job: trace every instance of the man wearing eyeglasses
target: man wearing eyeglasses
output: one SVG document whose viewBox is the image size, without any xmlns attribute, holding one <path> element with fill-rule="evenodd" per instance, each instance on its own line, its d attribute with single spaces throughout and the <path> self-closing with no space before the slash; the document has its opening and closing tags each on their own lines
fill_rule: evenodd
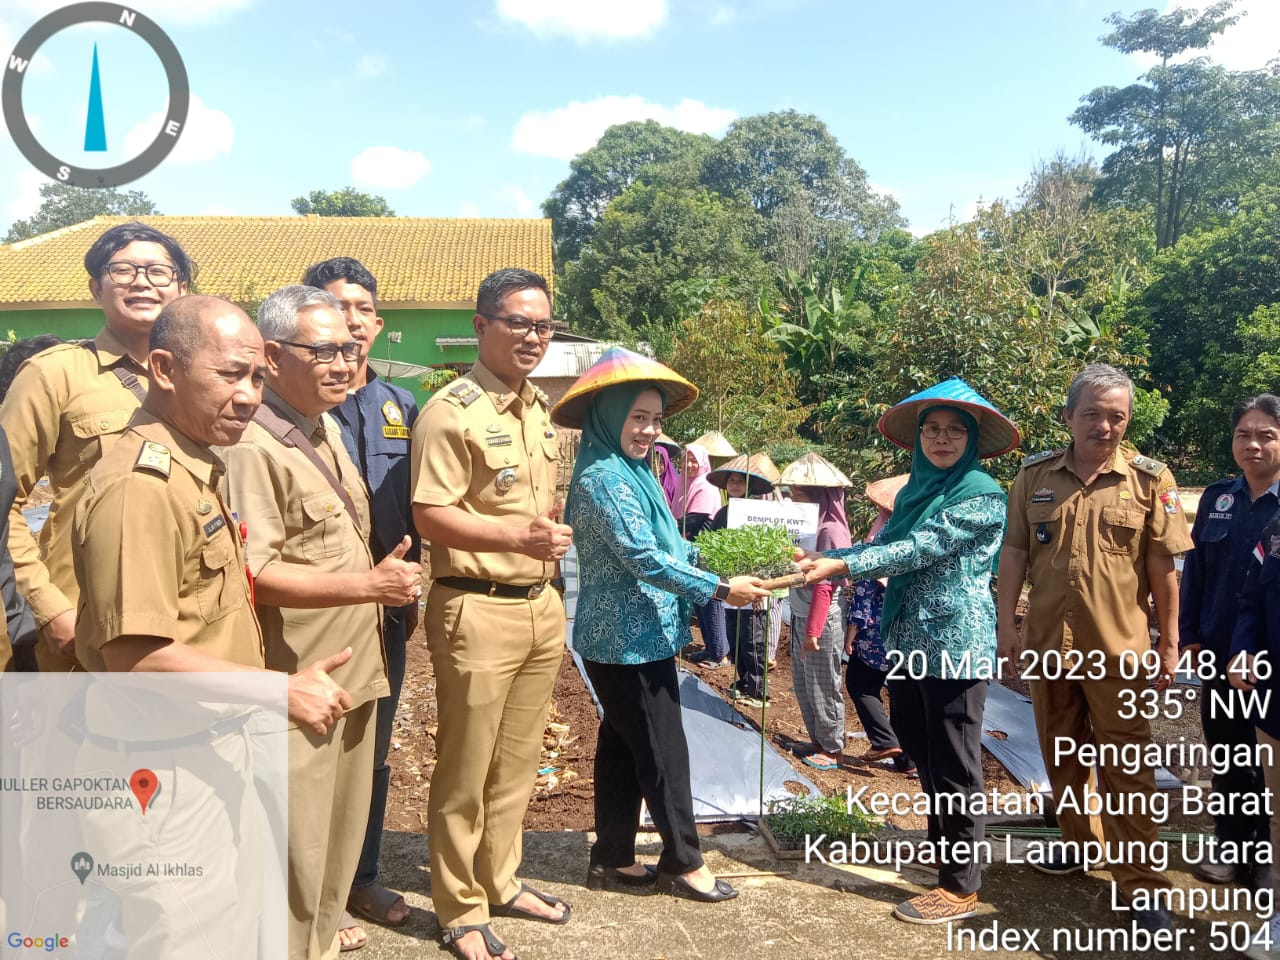
<svg viewBox="0 0 1280 960">
<path fill-rule="evenodd" d="M 299 960 L 334 957 L 339 949 L 339 926 L 360 853 L 369 807 L 373 749 L 372 721 L 376 700 L 389 691 L 381 642 L 380 606 L 404 606 L 420 593 L 420 567 L 402 560 L 411 543 L 407 536 L 375 566 L 368 549 L 369 505 L 367 491 L 341 440 L 337 424 L 325 413 L 346 399 L 351 374 L 361 354 L 331 293 L 296 284 L 276 291 L 259 307 L 258 324 L 263 337 L 266 374 L 263 403 L 239 443 L 219 450 L 227 466 L 228 505 L 247 526 L 245 553 L 256 591 L 256 607 L 263 632 L 267 667 L 292 673 L 351 648 L 350 659 L 330 673 L 351 700 L 345 716 L 323 736 L 299 726 L 289 730 L 289 958 Z"/>
<path fill-rule="evenodd" d="M 570 545 L 571 528 L 559 522 L 561 507 L 556 498 L 558 447 L 545 396 L 527 380 L 542 358 L 553 331 L 547 281 L 531 271 L 509 268 L 493 273 L 480 284 L 473 324 L 478 340 L 478 361 L 470 372 L 429 399 L 413 430 L 414 516 L 418 530 L 430 543 L 433 584 L 424 616 L 438 705 L 437 756 L 428 805 L 433 900 L 446 947 L 463 958 L 513 957 L 488 928 L 490 916 L 516 916 L 558 924 L 569 920 L 569 906 L 518 881 L 522 822 L 535 778 L 550 697 L 564 651 L 565 612 L 557 585 L 558 563 Z"/>
<path fill-rule="evenodd" d="M 360 345 L 361 353 L 354 363 L 346 397 L 331 413 L 341 426 L 343 444 L 368 487 L 371 505 L 370 548 L 375 562 L 385 558 L 407 533 L 414 540 L 405 560 L 418 563 L 420 547 L 411 512 L 410 480 L 411 430 L 419 410 L 411 392 L 378 377 L 367 361 L 384 323 L 376 304 L 377 282 L 368 269 L 352 257 L 335 257 L 309 267 L 302 282 L 330 292 L 339 300 L 350 337 Z M 361 857 L 347 905 L 348 911 L 365 919 L 395 927 L 407 921 L 410 910 L 402 897 L 379 882 L 378 865 L 391 770 L 388 763 L 395 715 L 405 674 L 407 641 L 418 621 L 418 601 L 403 606 L 383 608 L 383 633 L 390 693 L 378 700 L 375 723 L 372 800 Z M 352 920 L 344 935 L 358 942 L 363 933 Z"/>
<path fill-rule="evenodd" d="M 0 424 L 8 435 L 19 490 L 10 511 L 9 541 L 18 587 L 31 604 L 43 641 L 36 646 L 36 658 L 42 671 L 66 671 L 75 665 L 75 622 L 78 593 L 72 560 L 71 521 L 84 488 L 83 477 L 122 435 L 146 393 L 148 344 L 151 327 L 164 306 L 186 293 L 196 269 L 177 240 L 143 223 L 129 222 L 111 228 L 98 237 L 84 256 L 89 292 L 103 310 L 105 325 L 93 340 L 59 344 L 28 360 L 18 371 L 0 409 Z M 21 514 L 37 482 L 47 475 L 54 500 L 37 544 Z"/>
</svg>

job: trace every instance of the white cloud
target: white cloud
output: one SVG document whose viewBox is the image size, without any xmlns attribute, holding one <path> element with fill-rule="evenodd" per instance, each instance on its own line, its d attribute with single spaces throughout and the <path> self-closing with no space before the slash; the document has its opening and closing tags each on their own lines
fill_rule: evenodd
<svg viewBox="0 0 1280 960">
<path fill-rule="evenodd" d="M 431 163 L 421 152 L 404 150 L 391 146 L 374 146 L 363 151 L 352 160 L 350 168 L 353 179 L 360 185 L 386 189 L 405 189 L 416 183 L 430 172 Z"/>
<path fill-rule="evenodd" d="M 192 92 L 187 120 L 179 136 L 177 144 L 165 162 L 188 164 L 202 164 L 211 162 L 221 155 L 229 153 L 234 141 L 234 127 L 230 118 L 225 112 L 207 107 L 199 96 Z M 134 126 L 126 135 L 124 143 L 125 155 L 134 156 L 143 151 L 155 138 L 165 119 L 165 112 L 155 112 L 146 120 Z"/>
<path fill-rule="evenodd" d="M 657 31 L 668 18 L 667 0 L 630 0 L 626 3 L 603 0 L 496 0 L 496 11 L 500 18 L 518 23 L 540 35 L 568 35 L 579 41 L 632 39 L 646 37 Z"/>
<path fill-rule="evenodd" d="M 513 184 L 506 184 L 501 187 L 497 193 L 497 197 L 500 207 L 504 212 L 498 215 L 521 217 L 531 217 L 540 215 L 535 204 L 524 192 L 521 188 Z"/>
<path fill-rule="evenodd" d="M 255 0 L 148 0 L 144 14 L 162 27 L 172 23 L 201 23 L 217 21 L 240 12 L 252 6 Z M 66 0 L 9 0 L 10 12 L 15 13 L 20 11 L 31 15 L 33 19 L 68 5 Z"/>
<path fill-rule="evenodd" d="M 730 109 L 710 107 L 697 100 L 685 99 L 672 108 L 649 102 L 638 96 L 609 96 L 586 102 L 573 101 L 567 106 L 546 112 L 532 111 L 524 114 L 518 121 L 513 132 L 512 147 L 519 152 L 558 159 L 568 160 L 592 147 L 609 126 L 630 121 L 653 119 L 665 125 L 694 133 L 718 133 L 736 118 L 736 112 Z"/>
<path fill-rule="evenodd" d="M 1232 12 L 1244 14 L 1238 22 L 1217 36 L 1207 50 L 1190 51 L 1176 60 L 1185 60 L 1198 55 L 1208 56 L 1212 61 L 1233 70 L 1249 70 L 1261 68 L 1271 60 L 1280 57 L 1280 4 L 1273 0 L 1240 0 Z M 1176 7 L 1198 11 L 1209 5 L 1209 0 L 1168 0 L 1164 13 L 1170 12 Z M 1158 64 L 1158 59 L 1151 54 L 1137 53 L 1132 56 L 1145 69 Z"/>
<path fill-rule="evenodd" d="M 7 69 L 9 57 L 25 28 L 20 28 L 10 22 L 0 21 L 0 57 L 5 58 L 0 65 Z M 55 75 L 56 71 L 51 60 L 42 52 L 37 51 L 24 71 L 26 76 L 47 77 Z"/>
<path fill-rule="evenodd" d="M 10 182 L 11 198 L 5 209 L 6 220 L 11 222 L 28 218 L 36 213 L 42 201 L 39 191 L 41 185 L 52 182 L 47 176 L 30 167 L 24 169 Z"/>
<path fill-rule="evenodd" d="M 358 76 L 368 78 L 383 76 L 390 71 L 390 61 L 387 56 L 379 54 L 361 56 L 356 65 L 356 72 Z"/>
<path fill-rule="evenodd" d="M 477 218 L 481 216 L 481 208 L 477 203 L 470 201 L 465 201 L 460 205 L 459 212 L 459 216 L 466 218 Z"/>
</svg>

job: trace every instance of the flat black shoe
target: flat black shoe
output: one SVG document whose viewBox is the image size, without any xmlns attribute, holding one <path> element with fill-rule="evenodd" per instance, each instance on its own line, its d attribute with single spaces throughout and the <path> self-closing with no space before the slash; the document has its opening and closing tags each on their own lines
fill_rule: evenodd
<svg viewBox="0 0 1280 960">
<path fill-rule="evenodd" d="M 645 886 L 655 883 L 657 876 L 657 868 L 652 865 L 645 865 L 645 874 L 641 876 L 635 876 L 625 873 L 614 867 L 607 867 L 601 864 L 594 863 L 589 866 L 586 882 L 586 888 L 593 890 L 607 890 L 610 882 L 614 882 L 633 887 Z"/>
<path fill-rule="evenodd" d="M 658 891 L 700 902 L 719 902 L 732 899 L 738 896 L 738 891 L 726 881 L 717 879 L 712 890 L 704 892 L 694 887 L 683 875 L 660 873 L 656 874 L 656 887 Z"/>
</svg>

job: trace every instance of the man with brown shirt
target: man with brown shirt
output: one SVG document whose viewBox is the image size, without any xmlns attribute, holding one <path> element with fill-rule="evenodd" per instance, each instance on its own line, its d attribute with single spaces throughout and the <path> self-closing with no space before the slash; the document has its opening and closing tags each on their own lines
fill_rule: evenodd
<svg viewBox="0 0 1280 960">
<path fill-rule="evenodd" d="M 1109 842 L 1117 855 L 1107 863 L 1122 896 L 1132 900 L 1136 893 L 1170 886 L 1168 879 L 1151 865 L 1149 853 L 1158 842 L 1158 824 L 1144 804 L 1156 791 L 1153 768 L 1127 769 L 1104 752 L 1096 768 L 1076 753 L 1075 747 L 1151 743 L 1151 732 L 1140 701 L 1152 678 L 1159 692 L 1171 684 L 1178 656 L 1178 597 L 1173 558 L 1193 546 L 1172 475 L 1163 464 L 1120 448 L 1132 411 L 1133 384 L 1124 373 L 1104 364 L 1091 364 L 1076 375 L 1069 390 L 1064 417 L 1073 439 L 1067 449 L 1026 458 L 1009 494 L 1007 523 L 999 566 L 998 626 L 999 654 L 1015 662 L 1024 648 L 1029 654 L 1022 665 L 1036 667 L 1036 679 L 1028 679 L 1041 749 L 1059 808 L 1057 817 L 1064 839 L 1079 852 L 1087 841 Z M 1081 856 L 1067 855 L 1034 866 L 1042 872 L 1062 876 L 1083 869 Z M 1087 790 L 1103 796 L 1102 817 L 1061 807 L 1066 795 L 1083 804 Z M 1135 908 L 1131 918 L 1150 929 L 1171 927 L 1167 910 Z M 1023 580 L 1031 582 L 1030 603 L 1020 640 L 1014 618 Z M 1159 624 L 1158 669 L 1151 670 L 1149 595 Z M 1055 655 L 1073 652 L 1079 663 L 1070 677 L 1055 668 Z"/>
<path fill-rule="evenodd" d="M 262 637 L 253 611 L 237 527 L 218 490 L 224 466 L 209 447 L 237 442 L 259 403 L 262 380 L 262 341 L 248 317 L 234 305 L 214 297 L 191 297 L 169 304 L 154 324 L 148 361 L 152 389 L 118 441 L 87 476 L 74 521 L 74 558 L 79 591 L 76 654 L 86 669 L 102 672 L 194 673 L 265 672 Z M 147 693 L 123 698 L 95 683 L 86 693 L 84 741 L 79 760 L 93 770 L 118 766 L 123 751 L 161 771 L 161 789 L 155 796 L 167 828 L 157 835 L 142 820 L 87 814 L 82 823 L 99 861 L 121 863 L 197 858 L 203 874 L 174 882 L 120 883 L 123 929 L 132 956 L 205 957 L 213 944 L 219 956 L 240 958 L 255 955 L 262 881 L 254 803 L 249 801 L 247 725 L 251 714 L 245 705 L 177 694 L 160 705 Z M 321 733 L 339 720 L 345 695 L 326 673 L 346 662 L 346 653 L 315 662 L 287 682 L 289 719 Z M 181 804 L 169 776 L 176 756 L 182 762 Z M 153 733 L 138 741 L 139 728 Z"/>
<path fill-rule="evenodd" d="M 43 639 L 35 651 L 41 670 L 70 670 L 74 664 L 77 594 L 71 547 L 71 524 L 85 475 L 121 435 L 146 391 L 149 329 L 165 305 L 186 293 L 196 269 L 176 240 L 142 223 L 125 223 L 105 231 L 84 255 L 90 293 L 103 309 L 106 324 L 93 341 L 63 343 L 33 357 L 18 371 L 0 409 L 0 422 L 8 436 L 19 491 L 10 510 L 9 540 L 18 586 L 31 605 Z M 54 500 L 37 545 L 21 513 L 36 483 L 48 475 Z"/>
<path fill-rule="evenodd" d="M 446 948 L 465 960 L 514 956 L 488 928 L 489 916 L 518 916 L 560 924 L 570 918 L 567 904 L 518 882 L 522 821 L 533 787 L 550 698 L 564 650 L 566 617 L 560 593 L 550 586 L 573 532 L 558 520 L 556 489 L 558 450 L 545 396 L 527 381 L 552 336 L 551 311 L 546 280 L 530 271 L 510 268 L 494 272 L 480 284 L 473 324 L 479 343 L 479 359 L 470 373 L 431 397 L 413 428 L 413 509 L 417 530 L 429 543 L 433 581 L 424 621 L 435 676 L 438 710 L 437 757 L 428 804 L 433 899 Z"/>
<path fill-rule="evenodd" d="M 239 443 L 221 451 L 226 461 L 230 506 L 247 525 L 246 549 L 269 668 L 292 671 L 351 648 L 351 659 L 333 672 L 349 698 L 348 713 L 322 737 L 305 728 L 289 731 L 289 957 L 293 960 L 318 960 L 338 955 L 338 929 L 360 851 L 369 806 L 373 744 L 371 722 L 377 699 L 388 691 L 380 634 L 380 605 L 403 606 L 420 592 L 420 568 L 401 559 L 409 545 L 408 537 L 375 567 L 368 549 L 368 496 L 334 424 L 324 413 L 346 398 L 352 360 L 360 354 L 332 294 L 296 284 L 276 291 L 259 308 L 258 325 L 265 342 L 266 382 L 263 404 Z"/>
</svg>

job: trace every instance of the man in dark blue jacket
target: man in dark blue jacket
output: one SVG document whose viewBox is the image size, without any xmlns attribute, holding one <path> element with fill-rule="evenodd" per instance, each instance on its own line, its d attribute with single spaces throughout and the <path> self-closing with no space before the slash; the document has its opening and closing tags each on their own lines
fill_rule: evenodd
<svg viewBox="0 0 1280 960">
<path fill-rule="evenodd" d="M 1258 558 L 1253 554 L 1266 528 L 1280 513 L 1280 397 L 1265 393 L 1237 405 L 1233 411 L 1233 454 L 1242 475 L 1211 484 L 1202 495 L 1192 531 L 1194 550 L 1186 555 L 1180 597 L 1180 638 L 1183 652 L 1192 651 L 1192 662 L 1205 665 L 1202 677 L 1212 672 L 1212 679 L 1206 679 L 1199 699 L 1205 740 L 1210 746 L 1255 744 L 1254 719 L 1237 710 L 1232 717 L 1222 705 L 1232 694 L 1227 667 L 1246 581 L 1257 576 Z M 1265 888 L 1271 881 L 1271 867 L 1262 863 L 1240 863 L 1238 853 L 1256 849 L 1254 843 L 1268 841 L 1268 816 L 1234 811 L 1215 816 L 1216 853 L 1213 858 L 1193 865 L 1194 876 L 1211 883 L 1239 882 Z M 1212 789 L 1226 799 L 1259 794 L 1265 784 L 1260 766 L 1232 763 L 1229 769 L 1213 770 Z"/>
<path fill-rule="evenodd" d="M 371 505 L 370 550 L 376 564 L 409 534 L 414 543 L 405 559 L 418 562 L 420 547 L 412 517 L 410 487 L 411 429 L 419 411 L 412 393 L 379 378 L 367 362 L 383 321 L 376 308 L 377 280 L 357 259 L 339 256 L 309 267 L 302 282 L 326 290 L 338 298 L 352 338 L 363 345 L 346 401 L 329 412 L 341 425 L 344 445 L 368 486 Z M 378 882 L 378 862 L 391 770 L 388 761 L 394 719 L 405 674 L 407 640 L 418 623 L 418 603 L 384 610 L 384 637 L 390 692 L 377 705 L 372 797 L 364 845 L 348 902 L 348 911 L 383 925 L 396 926 L 407 920 L 410 911 L 403 898 Z M 343 943 L 359 942 L 364 934 L 344 925 Z"/>
</svg>

